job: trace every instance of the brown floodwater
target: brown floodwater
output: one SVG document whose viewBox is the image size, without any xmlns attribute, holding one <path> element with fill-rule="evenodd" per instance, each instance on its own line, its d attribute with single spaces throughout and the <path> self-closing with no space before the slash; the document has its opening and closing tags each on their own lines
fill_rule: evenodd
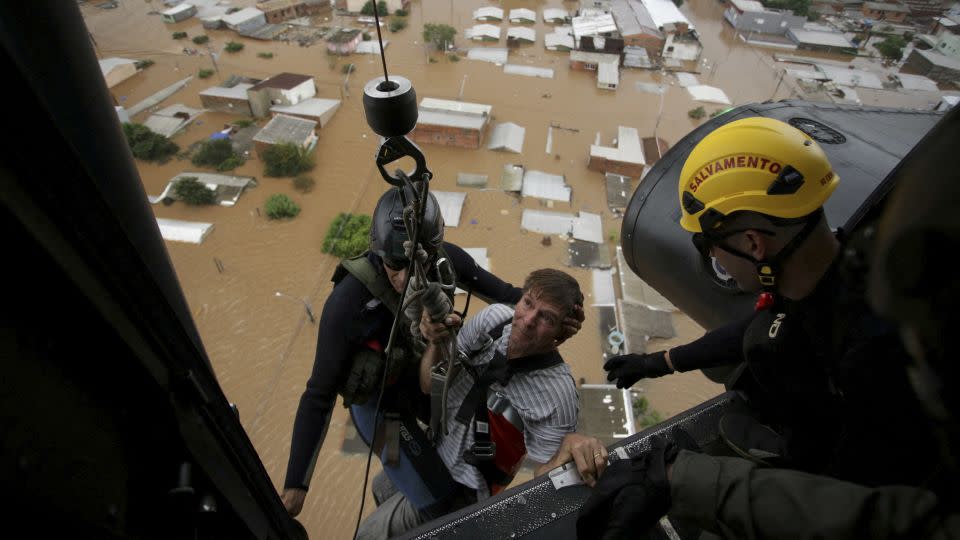
<svg viewBox="0 0 960 540">
<path fill-rule="evenodd" d="M 169 26 L 148 11 L 164 8 L 160 1 L 121 0 L 118 10 L 102 10 L 86 4 L 81 8 L 100 55 L 154 60 L 156 64 L 111 90 L 119 102 L 129 107 L 162 88 L 214 65 L 209 55 L 184 55 L 184 46 L 206 53 L 208 47 L 171 39 L 173 31 L 210 35 L 210 50 L 219 52 L 228 40 L 241 41 L 247 46 L 239 54 L 222 53 L 216 62 L 219 72 L 207 80 L 195 78 L 166 102 L 200 107 L 198 92 L 235 74 L 262 78 L 285 70 L 315 76 L 319 97 L 344 99 L 340 110 L 321 132 L 316 151 L 315 189 L 306 195 L 293 190 L 290 179 L 263 177 L 263 166 L 254 156 L 235 173 L 257 177 L 259 186 L 243 194 L 235 207 L 153 206 L 158 217 L 215 223 L 214 230 L 201 245 L 166 243 L 186 297 L 224 394 L 239 407 L 240 419 L 277 488 L 283 482 L 294 414 L 314 359 L 317 330 L 296 298 L 276 297 L 276 291 L 310 302 L 318 314 L 331 288 L 330 277 L 338 260 L 319 251 L 326 228 L 338 212 L 369 212 L 386 186 L 373 164 L 377 140 L 365 122 L 361 102 L 363 83 L 383 73 L 377 56 L 328 57 L 322 43 L 310 47 L 245 39 L 227 31 L 204 31 L 196 18 Z M 568 70 L 566 54 L 544 50 L 543 36 L 549 25 L 536 22 L 537 43 L 511 50 L 509 62 L 555 69 L 553 80 L 505 74 L 494 64 L 465 60 L 456 63 L 436 54 L 432 64 L 419 34 L 424 22 L 446 23 L 457 27 L 459 47 L 474 46 L 461 38 L 481 0 L 421 0 L 410 5 L 409 28 L 399 33 L 384 33 L 389 72 L 410 78 L 420 97 L 459 98 L 492 105 L 495 122 L 511 121 L 527 128 L 522 155 L 424 145 L 434 189 L 468 192 L 459 227 L 447 229 L 445 238 L 464 247 L 487 247 L 493 273 L 516 284 L 534 268 L 565 265 L 565 243 L 557 239 L 544 247 L 541 235 L 520 230 L 521 209 L 546 207 L 539 199 L 519 199 L 501 192 L 457 187 L 458 172 L 486 174 L 495 188 L 504 163 L 522 163 L 525 167 L 564 175 L 573 189 L 572 202 L 553 204 L 555 211 L 588 211 L 602 214 L 605 236 L 619 237 L 620 221 L 607 210 L 602 174 L 586 170 L 589 148 L 598 133 L 608 146 L 621 124 L 638 128 L 642 136 L 652 136 L 661 97 L 637 90 L 636 82 L 668 84 L 657 135 L 673 143 L 697 125 L 686 113 L 697 105 L 672 77 L 649 71 L 623 69 L 619 91 L 596 89 L 595 74 Z M 696 25 L 705 47 L 700 82 L 721 87 L 735 104 L 797 96 L 798 89 L 789 80 L 779 86 L 771 51 L 745 45 L 721 19 L 723 6 L 714 0 L 687 0 L 681 9 Z M 357 513 L 365 459 L 339 451 L 349 415 L 340 407 L 336 409 L 301 519 L 312 538 L 350 538 Z M 697 372 L 648 381 L 642 385 L 654 408 L 667 415 L 678 413 L 722 391 Z M 589 383 L 604 383 L 595 310 L 588 309 L 584 330 L 561 349 L 577 377 Z M 175 159 L 162 165 L 137 162 L 146 194 L 158 195 L 173 175 L 194 169 L 189 162 Z M 183 148 L 206 137 L 236 116 L 207 112 L 173 140 Z M 267 196 L 284 192 L 302 206 L 302 213 L 292 221 L 270 222 L 259 212 Z M 703 330 L 679 312 L 674 317 L 678 337 L 648 344 L 652 350 L 690 341 Z M 573 11 L 576 3 L 503 0 L 502 9 L 560 7 Z M 554 130 L 552 152 L 546 153 L 547 129 L 552 122 L 577 131 Z M 590 271 L 567 268 L 584 286 L 589 298 Z M 354 19 L 333 14 L 330 21 L 315 19 L 316 24 L 352 25 Z M 352 62 L 357 68 L 346 81 L 340 67 Z M 258 58 L 257 52 L 272 52 L 273 59 Z M 709 112 L 726 106 L 703 104 Z M 221 274 L 213 259 L 223 261 Z M 143 122 L 149 111 L 133 119 Z"/>
</svg>

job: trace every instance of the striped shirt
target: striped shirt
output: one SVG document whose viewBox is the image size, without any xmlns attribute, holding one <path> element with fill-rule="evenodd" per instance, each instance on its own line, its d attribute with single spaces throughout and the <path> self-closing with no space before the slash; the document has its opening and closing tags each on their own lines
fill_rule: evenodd
<svg viewBox="0 0 960 540">
<path fill-rule="evenodd" d="M 505 387 L 496 381 L 490 385 L 490 390 L 499 392 L 507 397 L 524 422 L 524 439 L 529 459 L 541 463 L 549 461 L 557 451 L 565 434 L 575 431 L 579 404 L 577 392 L 569 365 L 563 363 L 543 369 L 514 374 Z M 448 389 L 447 422 L 448 433 L 441 441 L 438 452 L 455 480 L 463 485 L 476 489 L 481 500 L 489 496 L 489 489 L 479 470 L 463 461 L 463 453 L 474 444 L 473 421 L 467 426 L 457 421 L 455 417 L 463 401 L 474 384 L 474 378 L 466 369 L 461 369 Z M 483 309 L 467 322 L 458 334 L 457 348 L 467 356 L 466 362 L 482 371 L 498 350 L 505 355 L 513 324 L 508 324 L 494 346 L 480 350 L 489 337 L 488 332 L 513 317 L 514 309 L 499 303 Z"/>
</svg>

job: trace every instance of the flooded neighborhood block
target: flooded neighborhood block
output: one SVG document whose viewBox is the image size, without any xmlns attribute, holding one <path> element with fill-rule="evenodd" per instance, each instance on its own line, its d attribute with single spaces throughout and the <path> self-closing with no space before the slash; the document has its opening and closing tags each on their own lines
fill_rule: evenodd
<svg viewBox="0 0 960 540">
<path fill-rule="evenodd" d="M 509 151 L 515 153 L 522 153 L 523 144 L 525 135 L 525 128 L 513 123 L 501 123 L 494 126 L 491 132 L 487 148 L 493 150 Z"/>
<path fill-rule="evenodd" d="M 486 188 L 488 181 L 488 176 L 486 175 L 465 173 L 458 173 L 457 180 L 457 186 L 469 187 Z"/>
<path fill-rule="evenodd" d="M 214 224 L 210 223 L 185 221 L 162 218 L 156 218 L 163 240 L 174 241 L 196 244 L 200 244 L 212 230 Z"/>
</svg>

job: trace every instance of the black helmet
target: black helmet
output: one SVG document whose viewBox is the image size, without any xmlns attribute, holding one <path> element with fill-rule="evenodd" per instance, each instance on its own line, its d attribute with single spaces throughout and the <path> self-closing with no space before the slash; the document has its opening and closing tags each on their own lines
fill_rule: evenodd
<svg viewBox="0 0 960 540">
<path fill-rule="evenodd" d="M 391 188 L 381 196 L 374 211 L 370 233 L 370 249 L 386 261 L 405 266 L 407 259 L 402 243 L 409 239 L 402 219 L 404 206 L 400 196 L 400 188 Z M 429 192 L 419 235 L 421 244 L 431 257 L 437 252 L 443 240 L 444 223 L 437 199 Z M 408 203 L 414 199 L 413 191 L 409 186 L 404 186 L 404 198 Z"/>
</svg>

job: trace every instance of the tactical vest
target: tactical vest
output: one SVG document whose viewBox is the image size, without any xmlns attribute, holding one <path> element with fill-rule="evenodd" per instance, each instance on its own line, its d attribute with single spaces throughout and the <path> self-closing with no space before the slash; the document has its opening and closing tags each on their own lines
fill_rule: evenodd
<svg viewBox="0 0 960 540">
<path fill-rule="evenodd" d="M 344 383 L 338 390 L 346 407 L 356 404 L 364 404 L 378 392 L 385 364 L 385 357 L 383 351 L 386 345 L 375 340 L 368 340 L 361 345 L 351 359 L 349 372 Z M 357 256 L 342 260 L 335 271 L 332 281 L 337 284 L 348 273 L 360 281 L 378 301 L 383 303 L 396 316 L 401 296 L 394 288 L 382 271 L 375 267 L 368 258 L 368 251 Z M 403 375 L 418 373 L 420 357 L 414 351 L 412 340 L 408 330 L 410 322 L 401 314 L 390 361 L 390 369 L 387 375 L 387 384 L 392 384 Z M 447 257 L 441 247 L 437 257 Z M 453 271 L 452 263 L 449 268 Z"/>
</svg>

